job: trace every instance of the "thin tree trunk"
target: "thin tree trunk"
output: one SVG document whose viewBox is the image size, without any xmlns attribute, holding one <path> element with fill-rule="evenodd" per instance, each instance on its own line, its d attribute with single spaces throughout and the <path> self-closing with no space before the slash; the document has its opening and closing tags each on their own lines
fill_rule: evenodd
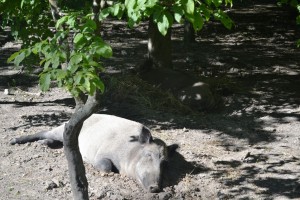
<svg viewBox="0 0 300 200">
<path fill-rule="evenodd" d="M 51 12 L 53 19 L 55 23 L 58 21 L 62 14 L 60 11 L 60 7 L 58 5 L 58 0 L 48 0 L 51 10 Z M 65 39 L 59 39 L 57 42 L 62 46 L 64 50 L 67 54 L 67 59 L 65 60 L 69 60 L 70 56 L 70 46 L 67 38 Z M 66 69 L 68 65 L 68 63 L 62 63 L 61 67 L 62 69 Z M 64 26 L 60 27 L 63 29 L 64 29 Z"/>
<path fill-rule="evenodd" d="M 96 32 L 96 34 L 100 35 L 101 23 L 99 20 L 99 15 L 102 2 L 101 0 L 93 0 L 93 7 L 92 5 L 93 13 L 93 19 L 95 22 L 97 26 L 97 28 L 95 32 Z"/>
<path fill-rule="evenodd" d="M 171 54 L 172 50 L 171 41 L 171 27 L 165 37 L 159 31 L 156 23 L 154 23 L 152 19 L 149 20 L 148 35 L 149 39 L 148 40 L 148 59 L 147 63 L 153 65 L 149 67 L 170 68 L 172 68 L 172 58 Z"/>
<path fill-rule="evenodd" d="M 50 6 L 53 19 L 55 22 L 60 18 L 60 9 L 58 5 L 58 0 L 49 0 L 49 2 Z"/>
<path fill-rule="evenodd" d="M 185 47 L 189 47 L 191 43 L 194 43 L 195 41 L 195 32 L 192 25 L 189 21 L 185 20 L 184 27 L 184 43 Z"/>
<path fill-rule="evenodd" d="M 64 139 L 64 150 L 68 163 L 68 165 L 70 180 L 74 200 L 84 200 L 89 199 L 88 192 L 88 184 L 87 179 L 85 175 L 85 170 L 82 157 L 79 150 L 78 141 L 78 137 L 84 121 L 93 113 L 98 104 L 99 100 L 99 92 L 97 91 L 93 96 L 89 96 L 85 104 L 80 108 L 78 108 L 72 116 L 68 123 L 66 123 L 64 133 L 63 135 Z"/>
<path fill-rule="evenodd" d="M 98 105 L 99 101 L 99 92 L 97 89 L 93 96 L 89 96 L 85 102 L 85 97 L 82 93 L 79 97 L 75 97 L 76 104 L 76 108 L 74 113 L 68 123 L 66 123 L 64 133 L 63 135 L 64 151 L 67 159 L 71 186 L 74 200 L 89 200 L 88 189 L 88 182 L 85 173 L 85 169 L 82 157 L 79 148 L 78 141 L 78 137 L 84 122 L 95 110 Z M 94 20 L 99 28 L 98 17 L 100 7 L 99 4 L 99 0 L 94 0 L 93 8 Z M 100 34 L 99 29 L 97 29 L 94 34 Z"/>
</svg>

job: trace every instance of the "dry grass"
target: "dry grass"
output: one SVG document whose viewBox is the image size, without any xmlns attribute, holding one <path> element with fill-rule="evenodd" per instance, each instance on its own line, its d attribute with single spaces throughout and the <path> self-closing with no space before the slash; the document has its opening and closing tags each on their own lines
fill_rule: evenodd
<svg viewBox="0 0 300 200">
<path fill-rule="evenodd" d="M 126 101 L 128 103 L 134 104 L 142 107 L 154 110 L 165 111 L 176 113 L 182 113 L 186 114 L 195 112 L 187 106 L 181 103 L 174 95 L 167 91 L 163 91 L 161 88 L 155 87 L 144 81 L 137 76 L 133 75 L 122 75 L 118 76 L 110 77 L 106 84 L 107 87 L 105 95 L 104 94 L 105 98 L 115 102 L 122 102 Z"/>
</svg>

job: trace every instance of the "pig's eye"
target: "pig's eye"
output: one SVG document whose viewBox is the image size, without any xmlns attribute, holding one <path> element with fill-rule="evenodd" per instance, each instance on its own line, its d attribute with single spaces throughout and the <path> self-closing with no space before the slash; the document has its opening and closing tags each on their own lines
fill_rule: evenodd
<svg viewBox="0 0 300 200">
<path fill-rule="evenodd" d="M 145 156 L 148 157 L 152 157 L 151 153 L 146 153 Z"/>
</svg>

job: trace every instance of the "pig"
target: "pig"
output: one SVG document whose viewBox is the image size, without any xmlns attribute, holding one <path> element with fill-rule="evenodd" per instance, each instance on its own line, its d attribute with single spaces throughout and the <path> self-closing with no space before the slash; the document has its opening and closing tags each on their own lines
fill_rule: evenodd
<svg viewBox="0 0 300 200">
<path fill-rule="evenodd" d="M 148 192 L 156 193 L 162 190 L 162 176 L 169 156 L 171 156 L 179 146 L 175 144 L 167 146 L 165 142 L 157 138 L 153 138 L 149 129 L 140 123 L 112 115 L 100 114 L 94 114 L 84 121 L 84 122 L 78 138 L 80 152 L 84 161 L 94 166 L 95 168 L 104 172 L 118 172 L 134 179 L 144 187 Z M 32 135 L 24 136 L 11 140 L 10 144 L 21 144 L 35 141 L 39 141 L 50 146 L 58 143 L 62 144 L 63 140 L 64 124 L 49 131 L 40 132 Z"/>
</svg>

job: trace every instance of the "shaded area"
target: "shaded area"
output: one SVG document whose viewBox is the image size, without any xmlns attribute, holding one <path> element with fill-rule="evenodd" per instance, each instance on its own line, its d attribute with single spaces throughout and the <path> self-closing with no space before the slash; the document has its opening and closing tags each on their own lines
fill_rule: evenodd
<svg viewBox="0 0 300 200">
<path fill-rule="evenodd" d="M 260 187 L 265 189 L 265 193 L 264 191 L 263 194 L 270 195 L 281 195 L 290 198 L 300 198 L 300 186 L 299 179 L 293 179 L 285 178 L 287 179 L 279 178 L 264 178 L 266 179 L 255 180 L 254 183 L 255 184 Z"/>
<path fill-rule="evenodd" d="M 175 68 L 192 72 L 200 76 L 204 75 L 218 93 L 222 95 L 225 100 L 225 105 L 223 110 L 216 113 L 206 113 L 204 118 L 190 115 L 175 115 L 171 119 L 169 114 L 162 112 L 153 113 L 145 111 L 145 109 L 132 104 L 116 102 L 111 105 L 106 105 L 106 112 L 115 114 L 151 125 L 160 125 L 163 129 L 182 128 L 204 129 L 208 134 L 212 130 L 217 130 L 233 138 L 245 139 L 251 144 L 274 141 L 276 136 L 276 126 L 272 129 L 265 129 L 274 122 L 281 123 L 288 123 L 290 119 L 299 121 L 300 115 L 299 111 L 291 112 L 289 110 L 298 108 L 300 103 L 300 81 L 299 71 L 300 55 L 295 43 L 299 29 L 296 25 L 295 20 L 288 9 L 279 7 L 272 1 L 245 1 L 236 4 L 229 12 L 237 26 L 232 30 L 227 30 L 217 22 L 211 22 L 203 28 L 196 38 L 197 43 L 193 44 L 189 50 L 185 49 L 182 44 L 183 30 L 179 25 L 174 28 L 173 41 L 173 55 Z M 135 64 L 142 58 L 140 52 L 134 59 L 124 56 L 121 63 L 113 59 L 111 64 L 122 67 L 123 62 Z M 143 23 L 133 34 L 141 40 L 145 39 L 145 26 Z M 133 49 L 146 49 L 146 43 L 143 48 L 137 41 L 129 46 Z M 121 27 L 107 39 L 114 38 L 114 34 L 119 35 Z M 273 120 L 269 122 L 261 119 L 267 116 Z M 224 140 L 224 146 L 231 145 Z M 124 52 L 132 50 L 123 48 Z M 126 35 L 131 39 L 130 35 Z"/>
<path fill-rule="evenodd" d="M 222 183 L 230 188 L 228 194 L 232 195 L 236 197 L 240 197 L 248 191 L 252 191 L 256 193 L 268 197 L 273 196 L 284 196 L 290 198 L 300 198 L 299 185 L 300 187 L 300 178 L 295 171 L 289 169 L 285 169 L 286 166 L 292 163 L 300 164 L 300 159 L 294 157 L 286 159 L 281 159 L 279 155 L 273 155 L 258 154 L 250 156 L 253 159 L 246 159 L 242 161 L 235 160 L 225 161 L 217 161 L 216 164 L 218 166 L 218 170 L 212 172 L 212 176 L 221 180 Z M 271 156 L 273 160 L 275 156 L 279 161 L 270 161 Z M 295 175 L 299 178 L 287 178 L 292 175 Z M 250 185 L 246 183 L 251 183 Z"/>
<path fill-rule="evenodd" d="M 18 74 L 6 75 L 2 75 L 1 71 L 6 71 L 8 70 L 3 67 L 0 67 L 0 74 L 1 72 L 0 79 L 0 89 L 1 91 L 7 88 L 18 86 L 23 87 L 21 88 L 36 86 L 38 82 L 38 78 L 39 77 L 28 74 Z"/>
<path fill-rule="evenodd" d="M 210 169 L 202 165 L 200 165 L 196 163 L 186 161 L 184 157 L 180 154 L 181 153 L 175 152 L 173 156 L 169 159 L 168 163 L 163 175 L 163 187 L 172 186 L 177 184 L 182 180 L 180 179 L 184 178 L 187 174 L 194 175 L 202 173 L 205 173 L 210 170 Z"/>
<path fill-rule="evenodd" d="M 66 98 L 62 99 L 58 99 L 51 101 L 34 101 L 30 102 L 26 101 L 0 101 L 0 104 L 14 104 L 15 107 L 30 106 L 44 106 L 42 105 L 52 106 L 50 105 L 54 106 L 58 104 L 63 106 L 74 107 L 75 107 L 75 102 L 74 98 Z"/>
<path fill-rule="evenodd" d="M 61 113 L 42 114 L 38 115 L 23 115 L 21 118 L 23 119 L 24 123 L 18 125 L 18 126 L 11 127 L 9 128 L 15 131 L 21 128 L 23 129 L 26 128 L 34 127 L 45 126 L 54 127 L 59 126 L 64 122 L 68 121 L 70 118 L 70 114 L 63 112 L 59 112 Z"/>
</svg>

